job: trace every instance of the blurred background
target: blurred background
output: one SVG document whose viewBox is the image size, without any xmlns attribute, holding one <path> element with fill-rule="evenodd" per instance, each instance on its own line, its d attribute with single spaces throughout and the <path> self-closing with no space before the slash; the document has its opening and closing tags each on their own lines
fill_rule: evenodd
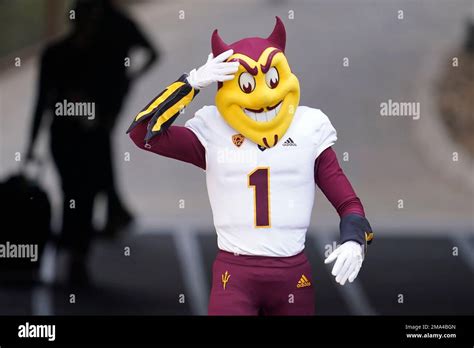
<svg viewBox="0 0 474 348">
<path fill-rule="evenodd" d="M 127 1 L 0 0 L 0 197 L 2 206 L 1 243 L 38 244 L 41 252 L 38 262 L 0 258 L 0 315 L 121 314 L 206 314 L 212 264 L 217 248 L 203 172 L 195 167 L 139 150 L 125 133 L 135 114 L 173 80 L 204 63 L 210 50 L 210 35 L 216 27 L 227 43 L 249 36 L 266 36 L 271 32 L 276 14 L 282 18 L 287 30 L 287 57 L 301 84 L 301 104 L 319 108 L 328 115 L 339 134 L 335 148 L 341 164 L 362 201 L 376 235 L 357 281 L 342 287 L 336 284 L 322 259 L 337 240 L 339 218 L 322 193 L 318 191 L 305 250 L 313 266 L 317 315 L 387 315 L 474 314 L 474 65 L 474 2 L 470 0 L 432 1 L 268 0 L 264 1 L 170 0 Z M 94 104 L 94 119 L 54 115 L 54 103 L 65 100 Z M 419 102 L 421 117 L 381 117 L 381 102 Z M 213 103 L 213 87 L 202 91 L 176 123 L 183 124 L 201 106 Z"/>
</svg>

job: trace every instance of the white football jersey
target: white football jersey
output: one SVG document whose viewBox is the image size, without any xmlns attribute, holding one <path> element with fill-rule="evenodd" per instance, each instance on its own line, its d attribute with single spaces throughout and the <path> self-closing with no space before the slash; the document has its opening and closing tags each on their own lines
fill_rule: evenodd
<svg viewBox="0 0 474 348">
<path fill-rule="evenodd" d="M 315 159 L 327 148 L 333 145 L 337 139 L 336 132 L 326 115 L 320 110 L 302 106 L 298 107 L 291 124 L 281 140 L 272 148 L 262 149 L 256 144 L 240 135 L 225 122 L 215 106 L 206 106 L 196 112 L 195 117 L 186 122 L 185 126 L 194 132 L 206 150 L 206 177 L 208 193 L 213 214 L 214 223 L 218 237 L 218 249 L 238 254 L 281 257 L 296 255 L 304 249 L 306 232 L 310 222 L 315 193 L 314 170 Z"/>
</svg>

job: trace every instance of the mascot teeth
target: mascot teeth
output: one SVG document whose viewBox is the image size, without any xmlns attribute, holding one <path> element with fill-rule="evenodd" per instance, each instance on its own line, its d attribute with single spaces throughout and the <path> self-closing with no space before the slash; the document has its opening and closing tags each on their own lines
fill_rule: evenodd
<svg viewBox="0 0 474 348">
<path fill-rule="evenodd" d="M 258 122 L 268 122 L 272 120 L 277 116 L 279 112 L 281 107 L 281 102 L 277 107 L 271 110 L 259 112 L 254 112 L 250 111 L 247 109 L 243 108 L 244 113 L 250 118 Z"/>
</svg>

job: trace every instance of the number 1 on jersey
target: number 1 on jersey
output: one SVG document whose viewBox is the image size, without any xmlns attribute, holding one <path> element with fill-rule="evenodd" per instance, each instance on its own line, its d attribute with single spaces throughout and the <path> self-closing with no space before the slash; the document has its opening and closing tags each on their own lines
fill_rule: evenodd
<svg viewBox="0 0 474 348">
<path fill-rule="evenodd" d="M 248 187 L 253 187 L 254 191 L 254 224 L 256 228 L 266 228 L 271 227 L 270 220 L 270 184 L 269 180 L 270 174 L 269 167 L 259 167 L 254 170 L 248 174 Z"/>
</svg>

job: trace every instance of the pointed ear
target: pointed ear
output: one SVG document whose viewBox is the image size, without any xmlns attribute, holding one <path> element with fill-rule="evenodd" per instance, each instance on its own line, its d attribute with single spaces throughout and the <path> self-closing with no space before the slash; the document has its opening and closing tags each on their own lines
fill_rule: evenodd
<svg viewBox="0 0 474 348">
<path fill-rule="evenodd" d="M 276 17 L 276 23 L 272 33 L 271 33 L 267 39 L 268 40 L 274 44 L 280 49 L 284 52 L 285 51 L 286 41 L 286 31 L 283 23 L 281 19 L 277 16 Z"/>
<path fill-rule="evenodd" d="M 217 28 L 213 33 L 211 39 L 211 44 L 212 52 L 214 56 L 215 57 L 224 52 L 230 49 L 229 45 L 226 44 L 221 38 L 218 33 L 218 32 Z"/>
</svg>

